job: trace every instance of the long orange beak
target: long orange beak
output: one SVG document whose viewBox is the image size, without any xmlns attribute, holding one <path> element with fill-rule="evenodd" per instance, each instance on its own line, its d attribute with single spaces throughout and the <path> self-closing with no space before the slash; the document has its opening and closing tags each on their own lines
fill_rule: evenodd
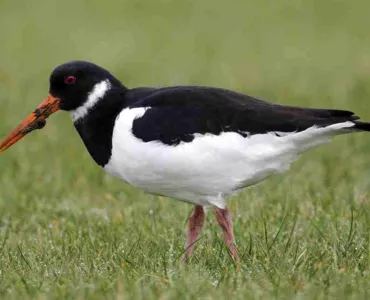
<svg viewBox="0 0 370 300">
<path fill-rule="evenodd" d="M 28 116 L 16 129 L 12 131 L 4 141 L 0 143 L 0 152 L 4 151 L 11 146 L 21 139 L 26 135 L 32 131 L 36 129 L 40 129 L 44 127 L 46 123 L 46 119 L 52 114 L 59 110 L 60 99 L 56 98 L 49 94 L 47 98 L 37 107 L 35 111 Z"/>
</svg>

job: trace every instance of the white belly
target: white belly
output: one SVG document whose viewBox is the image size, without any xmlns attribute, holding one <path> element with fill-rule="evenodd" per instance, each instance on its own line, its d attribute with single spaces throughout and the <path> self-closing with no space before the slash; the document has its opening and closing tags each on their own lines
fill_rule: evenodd
<svg viewBox="0 0 370 300">
<path fill-rule="evenodd" d="M 286 170 L 300 153 L 319 144 L 329 141 L 331 136 L 339 129 L 353 126 L 352 122 L 338 127 L 337 124 L 324 128 L 313 127 L 298 133 L 290 133 L 280 137 L 273 133 L 259 134 L 245 138 L 234 132 L 225 132 L 218 135 L 195 135 L 194 141 L 187 143 L 183 142 L 176 146 L 165 145 L 158 141 L 144 142 L 133 135 L 131 131 L 133 120 L 142 116 L 148 108 L 124 109 L 117 118 L 113 133 L 112 157 L 105 167 L 106 171 L 123 180 L 150 193 L 168 196 L 192 203 L 203 205 L 213 205 L 223 208 L 225 204 L 224 199 L 240 188 L 252 185 L 272 175 Z"/>
</svg>

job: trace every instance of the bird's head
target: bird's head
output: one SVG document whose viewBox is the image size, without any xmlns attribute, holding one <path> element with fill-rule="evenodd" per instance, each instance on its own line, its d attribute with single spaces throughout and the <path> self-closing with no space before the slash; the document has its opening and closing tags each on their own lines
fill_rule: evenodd
<svg viewBox="0 0 370 300">
<path fill-rule="evenodd" d="M 46 123 L 46 118 L 59 110 L 70 111 L 73 121 L 76 122 L 84 117 L 91 108 L 114 86 L 121 86 L 120 82 L 116 79 L 106 70 L 92 63 L 81 61 L 73 61 L 61 65 L 55 68 L 50 76 L 50 82 L 49 93 L 46 99 L 14 130 L 7 137 L 0 145 L 0 152 L 4 151 L 22 138 L 30 132 L 36 129 L 40 129 L 44 127 Z"/>
</svg>

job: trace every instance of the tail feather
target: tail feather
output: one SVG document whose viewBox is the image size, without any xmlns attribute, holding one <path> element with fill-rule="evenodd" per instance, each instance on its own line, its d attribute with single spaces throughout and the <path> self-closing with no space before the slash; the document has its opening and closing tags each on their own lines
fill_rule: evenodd
<svg viewBox="0 0 370 300">
<path fill-rule="evenodd" d="M 343 110 L 327 109 L 312 109 L 304 110 L 306 109 L 300 111 L 305 113 L 307 115 L 311 115 L 317 121 L 317 125 L 326 127 L 332 125 L 347 122 L 351 122 L 355 125 L 349 128 L 352 132 L 354 130 L 357 131 L 370 131 L 370 122 L 357 121 L 361 118 L 354 113 L 355 112 Z M 298 113 L 300 108 L 296 108 Z"/>
<path fill-rule="evenodd" d="M 370 122 L 364 122 L 358 121 L 354 121 L 355 126 L 352 128 L 362 131 L 370 131 Z"/>
</svg>

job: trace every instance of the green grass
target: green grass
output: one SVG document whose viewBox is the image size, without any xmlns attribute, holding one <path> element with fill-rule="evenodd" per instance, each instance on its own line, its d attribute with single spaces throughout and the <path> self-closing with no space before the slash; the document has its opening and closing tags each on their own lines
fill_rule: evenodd
<svg viewBox="0 0 370 300">
<path fill-rule="evenodd" d="M 230 199 L 229 206 L 234 213 L 236 238 L 242 256 L 241 271 L 237 272 L 220 239 L 221 235 L 212 212 L 207 215 L 207 224 L 190 264 L 183 268 L 179 263 L 185 237 L 186 221 L 192 209 L 190 205 L 164 198 L 148 195 L 105 174 L 90 158 L 74 130 L 68 114 L 59 113 L 50 119 L 45 129 L 34 133 L 0 156 L 0 298 L 119 299 L 274 299 L 366 299 L 370 297 L 370 136 L 364 133 L 339 137 L 329 144 L 304 155 L 286 174 L 277 176 Z M 129 1 L 21 1 L 1 0 L 0 5 L 0 137 L 5 137 L 48 93 L 48 75 L 55 65 L 74 59 L 90 60 L 109 69 L 128 86 L 190 84 L 220 86 L 284 104 L 349 109 L 370 120 L 370 75 L 369 2 L 364 0 L 350 1 L 274 1 L 151 1 L 147 0 Z"/>
</svg>

